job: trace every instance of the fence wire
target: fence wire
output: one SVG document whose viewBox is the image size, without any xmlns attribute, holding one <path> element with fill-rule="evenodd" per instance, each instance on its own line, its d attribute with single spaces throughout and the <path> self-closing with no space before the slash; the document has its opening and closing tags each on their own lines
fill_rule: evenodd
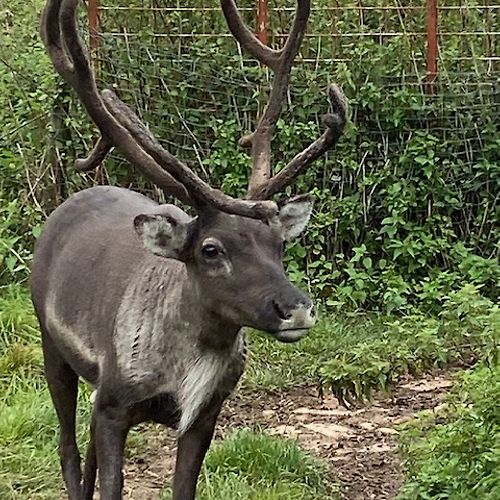
<svg viewBox="0 0 500 500">
<path fill-rule="evenodd" d="M 400 90 L 414 93 L 415 106 L 422 112 L 405 112 L 403 123 L 384 124 L 383 131 L 376 119 L 364 132 L 382 145 L 377 154 L 369 154 L 373 162 L 390 160 L 391 148 L 385 146 L 404 131 L 416 131 L 432 127 L 433 133 L 455 144 L 449 155 L 472 163 L 485 146 L 481 139 L 482 116 L 500 112 L 500 4 L 488 0 L 474 1 L 448 0 L 440 2 L 438 10 L 439 26 L 438 77 L 430 92 L 426 82 L 426 0 L 370 0 L 366 2 L 324 0 L 313 3 L 309 26 L 293 78 L 289 101 L 305 99 L 311 90 L 322 91 L 328 80 L 340 80 L 351 100 L 354 121 L 364 110 L 357 89 L 367 87 L 373 77 L 394 95 Z M 98 51 L 94 55 L 100 78 L 108 83 L 112 82 L 124 98 L 133 104 L 170 148 L 202 167 L 204 158 L 210 153 L 214 117 L 236 120 L 242 131 L 251 129 L 264 103 L 263 96 L 269 87 L 269 74 L 241 51 L 229 33 L 217 0 L 178 0 L 168 7 L 155 0 L 127 1 L 102 1 L 100 6 Z M 279 48 L 291 27 L 295 2 L 287 1 L 269 5 L 269 45 Z M 256 25 L 256 4 L 253 0 L 238 1 L 245 20 L 251 27 Z M 312 106 L 311 117 L 316 120 L 323 111 Z M 461 117 L 460 110 L 466 111 L 471 119 Z"/>
<path fill-rule="evenodd" d="M 427 12 L 425 0 L 314 0 L 308 31 L 294 67 L 286 104 L 273 146 L 273 165 L 278 170 L 321 133 L 320 116 L 329 110 L 324 88 L 331 82 L 340 83 L 349 100 L 351 123 L 337 148 L 317 163 L 300 179 L 299 190 L 317 190 L 317 213 L 309 237 L 311 253 L 334 261 L 338 254 L 352 255 L 352 248 L 379 244 L 384 235 L 378 232 L 403 198 L 405 226 L 397 236 L 403 241 L 421 227 L 423 236 L 432 242 L 432 263 L 448 270 L 445 241 L 463 243 L 485 258 L 498 255 L 498 224 L 500 125 L 500 3 L 496 0 L 441 0 L 439 7 L 437 79 L 429 81 L 427 53 Z M 250 164 L 247 153 L 236 146 L 240 136 L 252 130 L 265 105 L 273 75 L 242 51 L 228 31 L 218 0 L 178 0 L 169 4 L 155 0 L 101 0 L 97 19 L 92 20 L 98 34 L 90 37 L 91 55 L 101 87 L 111 87 L 138 112 L 165 146 L 214 185 L 233 195 L 241 195 Z M 164 195 L 127 167 L 119 169 L 120 158 L 114 155 L 106 168 L 81 176 L 74 173 L 73 159 L 89 151 L 96 134 L 68 86 L 57 88 L 56 106 L 41 107 L 47 114 L 21 113 L 19 123 L 13 121 L 1 132 L 0 141 L 16 144 L 29 186 L 29 197 L 38 211 L 46 214 L 75 189 L 95 183 L 113 183 L 140 189 L 163 201 Z M 295 6 L 293 0 L 283 0 L 269 4 L 268 44 L 280 48 L 291 26 Z M 32 85 L 32 73 L 15 80 L 15 85 L 44 103 L 48 96 Z M 249 26 L 256 27 L 256 0 L 237 1 Z M 25 109 L 24 97 L 13 96 L 11 109 Z M 4 57 L 4 67 L 17 66 L 17 61 Z M 82 27 L 90 22 L 82 11 Z"/>
</svg>

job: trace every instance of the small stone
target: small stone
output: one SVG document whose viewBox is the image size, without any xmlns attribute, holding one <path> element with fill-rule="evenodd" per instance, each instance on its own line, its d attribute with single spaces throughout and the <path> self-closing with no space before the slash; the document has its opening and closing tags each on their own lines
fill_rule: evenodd
<svg viewBox="0 0 500 500">
<path fill-rule="evenodd" d="M 382 427 L 378 429 L 379 432 L 386 435 L 391 435 L 398 434 L 398 433 L 395 429 L 387 427 Z"/>
<path fill-rule="evenodd" d="M 366 430 L 371 431 L 377 428 L 377 427 L 374 423 L 370 422 L 361 422 L 357 425 L 361 428 Z"/>
</svg>

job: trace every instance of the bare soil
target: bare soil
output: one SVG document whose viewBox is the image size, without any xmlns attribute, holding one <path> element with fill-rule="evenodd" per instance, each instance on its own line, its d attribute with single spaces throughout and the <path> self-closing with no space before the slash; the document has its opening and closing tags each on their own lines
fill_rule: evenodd
<svg viewBox="0 0 500 500">
<path fill-rule="evenodd" d="M 296 439 L 304 449 L 329 461 L 334 475 L 341 482 L 343 498 L 347 500 L 385 500 L 394 499 L 402 483 L 401 459 L 397 449 L 397 425 L 413 418 L 416 413 L 422 410 L 434 411 L 442 405 L 444 396 L 451 385 L 451 373 L 439 373 L 420 379 L 405 379 L 389 394 L 379 394 L 371 404 L 361 408 L 347 409 L 341 406 L 334 397 L 320 398 L 315 388 L 300 388 L 279 392 L 269 392 L 238 394 L 227 402 L 219 419 L 215 439 L 221 439 L 227 433 L 237 428 L 260 427 L 269 433 Z M 175 440 L 173 434 L 158 427 L 147 427 L 147 452 L 141 456 L 128 460 L 125 473 L 125 498 L 132 500 L 158 500 L 160 491 L 172 478 L 175 460 Z"/>
</svg>

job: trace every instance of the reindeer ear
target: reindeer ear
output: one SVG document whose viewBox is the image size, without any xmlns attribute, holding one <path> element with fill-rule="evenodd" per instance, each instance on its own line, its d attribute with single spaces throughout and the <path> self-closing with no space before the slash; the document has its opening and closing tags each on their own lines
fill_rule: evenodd
<svg viewBox="0 0 500 500">
<path fill-rule="evenodd" d="M 187 243 L 190 223 L 182 222 L 169 215 L 150 215 L 142 214 L 135 217 L 134 222 L 135 229 L 146 249 L 157 255 L 168 258 L 179 259 Z"/>
<path fill-rule="evenodd" d="M 297 237 L 303 232 L 309 221 L 313 207 L 313 199 L 311 195 L 307 194 L 305 195 L 301 195 L 279 203 L 279 212 L 278 217 L 281 224 L 285 241 L 289 241 Z"/>
</svg>

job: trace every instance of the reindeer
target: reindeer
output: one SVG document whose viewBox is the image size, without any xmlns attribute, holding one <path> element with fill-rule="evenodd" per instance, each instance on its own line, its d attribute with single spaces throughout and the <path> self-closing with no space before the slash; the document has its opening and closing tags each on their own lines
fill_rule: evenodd
<svg viewBox="0 0 500 500">
<path fill-rule="evenodd" d="M 331 110 L 325 117 L 326 131 L 278 173 L 271 177 L 271 140 L 288 87 L 291 67 L 304 35 L 310 8 L 309 0 L 298 0 L 294 24 L 282 50 L 274 50 L 260 43 L 244 23 L 233 0 L 220 0 L 230 31 L 243 48 L 275 73 L 269 102 L 254 132 L 241 141 L 250 148 L 253 165 L 246 199 L 235 199 L 206 184 L 187 166 L 162 147 L 133 111 L 109 90 L 99 91 L 78 31 L 76 16 L 79 0 L 48 0 L 41 20 L 41 35 L 55 69 L 74 89 L 102 135 L 87 158 L 76 161 L 78 169 L 89 170 L 100 164 L 113 147 L 168 194 L 193 208 L 197 216 L 193 218 L 175 205 L 160 205 L 136 192 L 116 187 L 92 187 L 70 197 L 51 214 L 35 247 L 32 274 L 32 298 L 41 328 L 46 377 L 60 425 L 59 449 L 64 480 L 70 500 L 92 499 L 98 470 L 101 499 L 122 499 L 123 453 L 128 429 L 143 421 L 155 421 L 177 430 L 177 452 L 173 492 L 173 500 L 194 500 L 197 480 L 223 402 L 233 390 L 245 367 L 244 326 L 267 331 L 281 342 L 296 342 L 315 322 L 311 299 L 289 282 L 282 265 L 283 243 L 301 234 L 311 215 L 312 199 L 307 194 L 279 203 L 269 200 L 337 142 L 346 123 L 346 105 L 341 91 L 335 86 L 328 88 Z M 95 387 L 90 439 L 83 475 L 75 435 L 75 417 L 79 376 Z"/>
</svg>

